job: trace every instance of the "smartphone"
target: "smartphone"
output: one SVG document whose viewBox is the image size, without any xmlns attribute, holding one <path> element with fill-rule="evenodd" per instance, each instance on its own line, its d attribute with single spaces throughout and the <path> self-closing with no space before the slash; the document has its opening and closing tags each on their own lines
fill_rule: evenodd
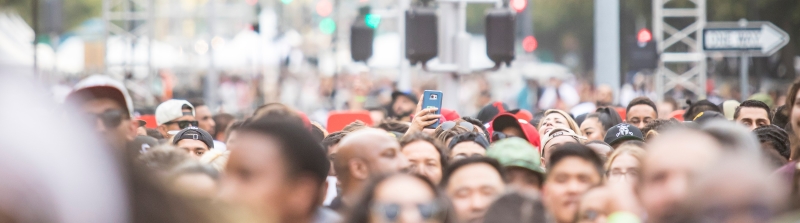
<svg viewBox="0 0 800 223">
<path fill-rule="evenodd" d="M 437 109 L 434 114 L 440 114 L 442 106 L 442 98 L 443 94 L 441 91 L 425 90 L 423 94 L 423 99 L 421 108 L 423 109 L 432 108 L 437 108 Z M 437 122 L 428 126 L 424 127 L 427 128 L 437 128 L 440 123 L 440 120 L 437 120 Z"/>
</svg>

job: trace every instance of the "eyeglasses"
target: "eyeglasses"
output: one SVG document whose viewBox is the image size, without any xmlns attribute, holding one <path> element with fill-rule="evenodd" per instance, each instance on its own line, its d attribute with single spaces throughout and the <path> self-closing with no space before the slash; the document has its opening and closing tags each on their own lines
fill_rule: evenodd
<svg viewBox="0 0 800 223">
<path fill-rule="evenodd" d="M 439 207 L 438 202 L 432 201 L 425 203 L 413 204 L 414 208 L 408 208 L 410 205 L 395 203 L 376 203 L 372 205 L 371 210 L 373 213 L 379 216 L 388 222 L 397 222 L 403 212 L 407 211 L 416 210 L 420 217 L 424 220 L 429 220 L 437 218 L 440 218 L 441 214 L 444 211 Z"/>
<path fill-rule="evenodd" d="M 518 136 L 508 135 L 506 134 L 498 131 L 494 131 L 492 134 L 491 141 L 494 142 L 504 139 L 509 138 L 513 138 Z"/>
<path fill-rule="evenodd" d="M 169 122 L 164 123 L 164 125 L 178 124 L 178 125 L 180 129 L 184 129 L 190 126 L 198 127 L 198 121 L 171 121 Z"/>
<path fill-rule="evenodd" d="M 99 118 L 102 122 L 105 128 L 112 129 L 118 127 L 126 116 L 124 111 L 115 109 L 110 109 L 98 114 L 89 114 L 88 113 L 89 117 L 94 117 L 96 121 Z"/>
<path fill-rule="evenodd" d="M 474 131 L 474 125 L 468 122 L 463 121 L 457 123 L 453 121 L 448 121 L 443 123 L 442 124 L 442 130 L 446 131 L 451 129 L 455 127 L 456 125 L 457 124 L 462 127 L 466 129 L 470 132 Z"/>
<path fill-rule="evenodd" d="M 628 171 L 614 170 L 613 170 L 608 173 L 609 177 L 609 178 L 613 178 L 628 181 L 638 178 L 639 174 L 638 170 L 630 169 Z"/>
</svg>

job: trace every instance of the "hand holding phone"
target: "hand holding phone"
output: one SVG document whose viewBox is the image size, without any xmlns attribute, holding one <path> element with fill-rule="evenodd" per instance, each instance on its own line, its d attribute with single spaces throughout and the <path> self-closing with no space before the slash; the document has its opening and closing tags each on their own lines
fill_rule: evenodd
<svg viewBox="0 0 800 223">
<path fill-rule="evenodd" d="M 425 123 L 425 128 L 437 128 L 440 123 L 439 118 L 442 105 L 442 99 L 443 93 L 440 91 L 427 90 L 423 92 L 422 105 L 422 111 L 430 110 L 436 115 L 436 119 Z"/>
</svg>

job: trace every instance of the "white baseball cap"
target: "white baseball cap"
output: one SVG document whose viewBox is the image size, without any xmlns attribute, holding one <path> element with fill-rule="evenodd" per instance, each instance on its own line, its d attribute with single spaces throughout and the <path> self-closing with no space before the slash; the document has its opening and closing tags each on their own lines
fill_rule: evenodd
<svg viewBox="0 0 800 223">
<path fill-rule="evenodd" d="M 128 111 L 129 117 L 133 117 L 133 104 L 130 96 L 126 88 L 122 83 L 107 76 L 101 75 L 93 75 L 80 81 L 74 86 L 74 90 L 65 97 L 65 102 L 70 103 L 76 103 L 80 100 L 84 100 L 96 98 L 109 98 L 118 103 Z"/>
<path fill-rule="evenodd" d="M 189 102 L 185 100 L 174 99 L 170 99 L 161 103 L 155 110 L 155 117 L 157 125 L 162 125 L 165 123 L 184 116 L 182 110 L 184 106 L 188 106 L 191 110 L 191 115 L 195 117 L 195 110 L 193 106 Z"/>
</svg>

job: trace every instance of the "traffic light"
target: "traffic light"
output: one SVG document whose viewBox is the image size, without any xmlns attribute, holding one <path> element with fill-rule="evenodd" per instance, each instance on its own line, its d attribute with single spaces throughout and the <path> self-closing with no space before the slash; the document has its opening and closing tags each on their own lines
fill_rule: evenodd
<svg viewBox="0 0 800 223">
<path fill-rule="evenodd" d="M 364 19 L 366 26 L 371 27 L 369 28 L 375 29 L 379 26 L 381 19 L 382 18 L 378 15 L 374 14 L 367 14 Z"/>
<path fill-rule="evenodd" d="M 282 0 L 280 1 L 284 4 L 289 4 L 294 0 Z"/>
<path fill-rule="evenodd" d="M 498 65 L 502 64 L 504 61 L 508 66 L 515 57 L 514 49 L 515 43 L 515 13 L 510 10 L 501 8 L 495 8 L 489 10 L 486 17 L 486 46 L 487 56 Z"/>
<path fill-rule="evenodd" d="M 327 17 L 328 16 L 332 13 L 333 9 L 333 4 L 332 6 L 331 0 L 319 0 L 316 5 L 315 10 L 319 16 L 323 17 Z"/>
<path fill-rule="evenodd" d="M 374 29 L 368 27 L 366 23 L 361 19 L 357 19 L 351 28 L 350 44 L 351 56 L 354 61 L 364 61 L 364 62 L 372 56 L 373 48 L 374 33 Z"/>
<path fill-rule="evenodd" d="M 438 55 L 438 21 L 435 9 L 433 8 L 424 7 L 422 8 L 414 8 L 406 11 L 405 23 L 406 53 L 406 57 L 413 66 L 418 62 L 425 63 Z"/>
<path fill-rule="evenodd" d="M 629 68 L 630 70 L 635 71 L 645 69 L 655 69 L 657 66 L 659 57 L 656 48 L 656 43 L 652 39 L 652 33 L 647 29 L 641 29 L 637 34 L 635 40 L 633 39 L 629 40 L 627 45 L 630 49 Z"/>
<path fill-rule="evenodd" d="M 319 27 L 318 27 L 322 33 L 330 35 L 331 34 L 336 30 L 336 24 L 334 20 L 330 18 L 325 18 L 319 22 Z"/>
<path fill-rule="evenodd" d="M 530 53 L 537 49 L 538 47 L 538 43 L 537 39 L 533 36 L 526 36 L 522 41 L 522 45 L 523 49 L 525 52 Z"/>
<path fill-rule="evenodd" d="M 509 6 L 518 13 L 523 11 L 526 7 L 528 3 L 528 0 L 510 0 L 509 2 Z"/>
</svg>

